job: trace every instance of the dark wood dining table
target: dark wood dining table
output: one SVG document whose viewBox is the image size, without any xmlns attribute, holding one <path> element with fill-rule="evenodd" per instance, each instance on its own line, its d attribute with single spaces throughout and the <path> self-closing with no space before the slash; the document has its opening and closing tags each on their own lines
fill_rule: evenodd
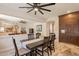
<svg viewBox="0 0 79 59">
<path fill-rule="evenodd" d="M 22 45 L 27 47 L 28 49 L 32 49 L 44 43 L 43 42 L 44 39 L 39 39 L 41 38 L 37 39 L 34 39 L 23 42 Z"/>
<path fill-rule="evenodd" d="M 31 50 L 31 52 L 35 53 L 32 51 L 35 51 L 37 47 L 38 47 L 44 44 L 43 41 L 45 39 L 38 38 L 40 39 L 34 39 L 26 41 L 22 43 L 23 46 L 27 46 L 25 47 Z"/>
</svg>

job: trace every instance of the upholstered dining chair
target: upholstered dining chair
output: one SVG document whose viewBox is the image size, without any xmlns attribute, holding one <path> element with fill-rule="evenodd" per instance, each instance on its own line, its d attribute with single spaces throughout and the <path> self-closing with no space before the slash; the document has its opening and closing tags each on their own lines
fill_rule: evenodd
<svg viewBox="0 0 79 59">
<path fill-rule="evenodd" d="M 19 56 L 28 55 L 30 52 L 30 50 L 26 48 L 27 49 L 23 48 L 18 48 L 16 42 L 15 38 L 12 37 L 15 50 L 15 56 Z"/>
<path fill-rule="evenodd" d="M 48 49 L 49 41 L 49 36 L 46 36 L 45 38 L 44 36 L 43 45 L 41 45 L 41 46 L 37 48 L 37 54 L 40 54 L 42 56 L 44 56 L 44 52 L 46 52 L 48 55 L 49 57 L 49 47 Z M 41 54 L 40 53 L 41 51 Z"/>
</svg>

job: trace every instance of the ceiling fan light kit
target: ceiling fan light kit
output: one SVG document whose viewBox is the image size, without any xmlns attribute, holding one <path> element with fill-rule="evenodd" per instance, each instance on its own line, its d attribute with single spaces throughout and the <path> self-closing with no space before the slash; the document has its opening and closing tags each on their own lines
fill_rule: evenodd
<svg viewBox="0 0 79 59">
<path fill-rule="evenodd" d="M 38 8 L 34 8 L 35 11 L 38 11 Z"/>
<path fill-rule="evenodd" d="M 44 12 L 43 14 L 42 10 L 45 11 L 51 12 L 51 10 L 43 8 L 44 7 L 54 5 L 56 4 L 54 3 L 45 4 L 41 5 L 41 3 L 32 3 L 34 4 L 26 3 L 30 6 L 32 7 L 18 7 L 21 8 L 29 8 L 30 10 L 26 12 L 28 13 L 34 10 L 35 11 L 35 15 L 38 13 L 36 12 L 40 12 L 43 16 Z"/>
</svg>

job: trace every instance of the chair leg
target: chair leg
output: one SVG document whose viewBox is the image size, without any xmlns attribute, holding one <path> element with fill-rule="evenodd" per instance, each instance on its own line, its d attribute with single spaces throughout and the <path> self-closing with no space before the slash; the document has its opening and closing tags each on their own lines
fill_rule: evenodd
<svg viewBox="0 0 79 59">
<path fill-rule="evenodd" d="M 33 56 L 33 51 L 31 51 L 30 54 L 30 56 Z"/>
<path fill-rule="evenodd" d="M 52 55 L 52 50 L 50 48 L 50 55 Z"/>
<path fill-rule="evenodd" d="M 52 47 L 51 43 L 53 42 L 50 42 L 49 51 L 50 49 L 50 55 L 52 55 Z"/>
<path fill-rule="evenodd" d="M 44 56 L 44 52 L 42 48 L 42 56 Z"/>
<path fill-rule="evenodd" d="M 47 53 L 49 57 L 49 49 L 47 47 Z"/>
<path fill-rule="evenodd" d="M 15 55 L 16 57 L 16 52 Z"/>
<path fill-rule="evenodd" d="M 43 51 L 42 52 L 42 56 L 44 56 Z"/>
<path fill-rule="evenodd" d="M 37 50 L 36 52 L 37 54 L 41 56 L 42 56 Z"/>
<path fill-rule="evenodd" d="M 34 56 L 37 56 L 37 52 L 35 48 L 34 52 Z"/>
<path fill-rule="evenodd" d="M 54 41 L 53 43 L 53 51 L 55 52 Z"/>
<path fill-rule="evenodd" d="M 26 56 L 30 56 L 30 51 L 29 53 L 25 54 Z"/>
<path fill-rule="evenodd" d="M 19 56 L 20 55 L 15 52 L 15 56 Z"/>
</svg>

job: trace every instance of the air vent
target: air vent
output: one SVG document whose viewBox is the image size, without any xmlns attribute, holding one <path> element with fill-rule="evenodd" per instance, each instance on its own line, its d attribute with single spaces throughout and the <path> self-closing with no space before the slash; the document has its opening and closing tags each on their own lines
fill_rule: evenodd
<svg viewBox="0 0 79 59">
<path fill-rule="evenodd" d="M 26 24 L 27 22 L 23 20 L 21 20 L 20 23 Z"/>
</svg>

